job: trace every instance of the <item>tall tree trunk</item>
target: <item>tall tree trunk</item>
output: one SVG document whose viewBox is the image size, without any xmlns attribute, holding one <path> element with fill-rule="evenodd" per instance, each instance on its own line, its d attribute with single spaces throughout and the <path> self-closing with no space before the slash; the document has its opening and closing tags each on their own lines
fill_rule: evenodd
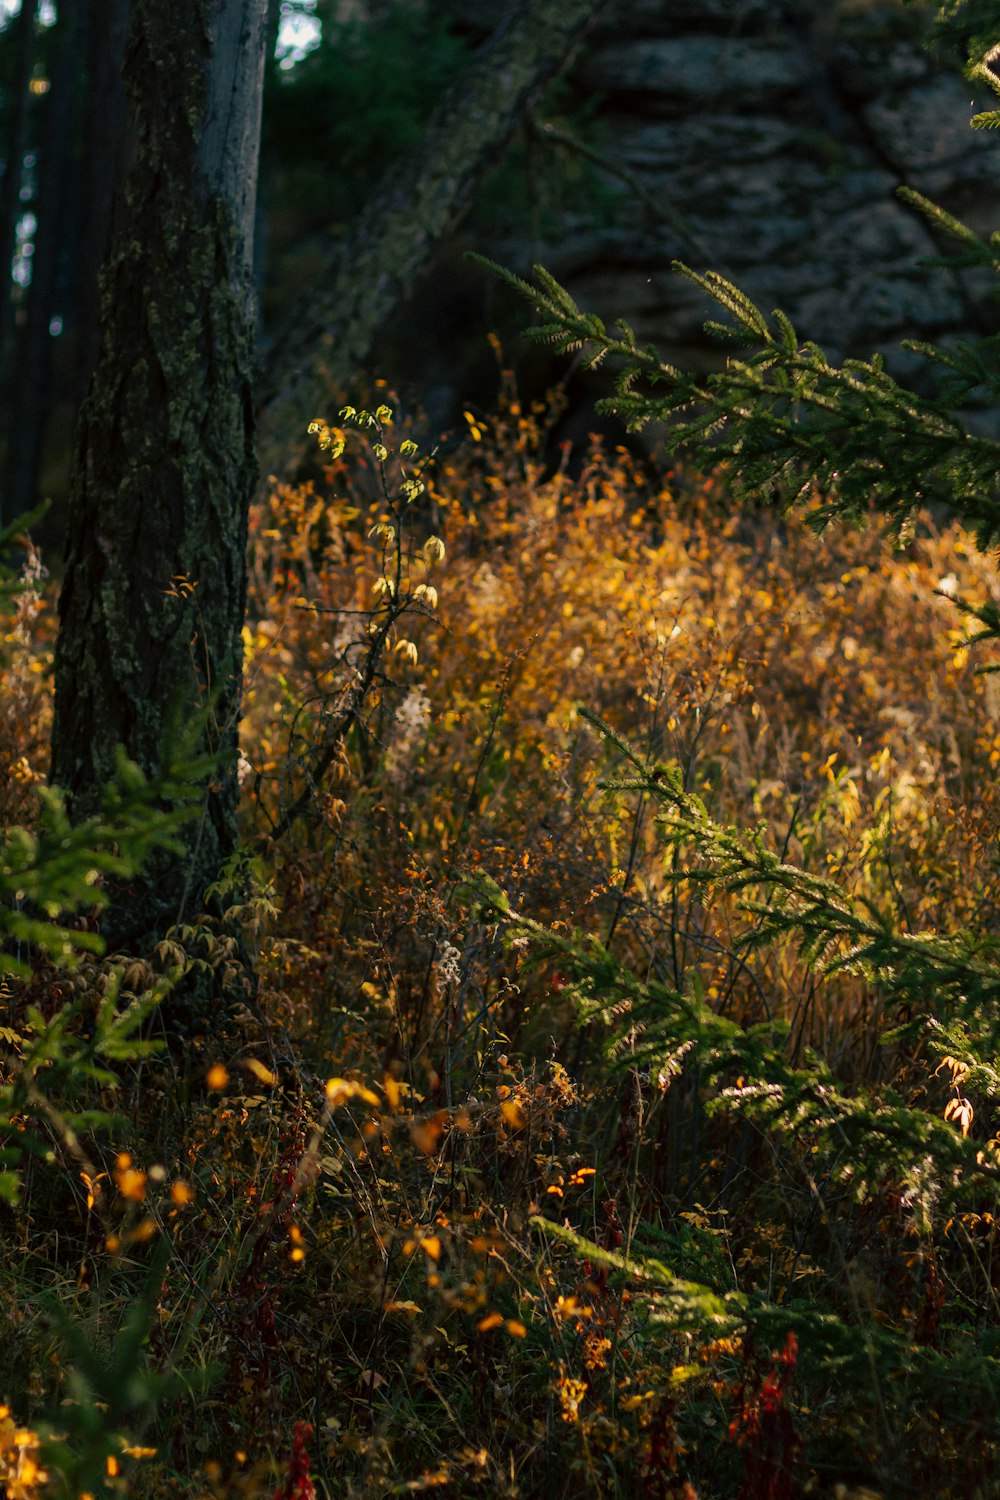
<svg viewBox="0 0 1000 1500">
<path fill-rule="evenodd" d="M 266 153 L 262 159 L 259 175 L 255 219 L 253 275 L 258 302 L 258 338 L 261 332 L 260 315 L 266 277 L 268 253 L 268 215 L 269 177 Z M 282 0 L 268 0 L 268 9 L 264 71 L 264 96 L 265 104 L 278 68 L 277 51 L 282 19 Z"/>
<path fill-rule="evenodd" d="M 6 502 L 11 517 L 28 510 L 36 504 L 43 437 L 51 407 L 51 320 L 56 309 L 55 296 L 64 240 L 65 214 L 73 145 L 72 123 L 77 86 L 80 80 L 79 53 L 82 13 L 81 0 L 62 0 L 54 41 L 56 45 L 40 149 L 39 188 L 31 281 L 27 297 L 27 315 L 17 341 L 16 371 L 10 385 Z"/>
<path fill-rule="evenodd" d="M 99 273 L 109 250 L 115 185 L 118 179 L 124 137 L 125 101 L 122 73 L 131 0 L 88 0 L 86 104 L 84 119 L 84 194 L 74 318 L 75 344 L 74 405 L 81 403 L 97 364 L 100 345 L 100 318 Z"/>
<path fill-rule="evenodd" d="M 111 945 L 139 944 L 194 908 L 236 844 L 236 749 L 240 707 L 247 506 L 255 478 L 251 389 L 254 337 L 251 273 L 267 0 L 134 0 L 125 61 L 128 156 L 121 213 L 116 213 L 110 256 L 102 278 L 101 353 L 79 423 L 56 656 L 52 780 L 67 791 L 74 815 L 93 809 L 120 744 L 146 771 L 158 769 L 169 735 L 200 708 L 199 747 L 217 756 L 215 773 L 205 779 L 202 817 L 187 832 L 183 851 L 160 856 L 128 890 L 116 890 L 101 929 Z"/>
<path fill-rule="evenodd" d="M 16 229 L 22 210 L 21 195 L 24 156 L 27 149 L 31 79 L 35 56 L 35 26 L 36 0 L 22 0 L 20 12 L 12 24 L 12 43 L 15 49 L 12 117 L 6 148 L 6 157 L 0 204 L 0 273 L 2 277 L 2 296 L 0 300 L 0 387 L 5 399 L 9 397 L 14 323 L 11 270 L 16 243 Z M 0 513 L 0 525 L 14 517 L 5 507 Z"/>
<path fill-rule="evenodd" d="M 604 0 L 525 0 L 500 27 L 438 109 L 420 139 L 419 152 L 376 189 L 371 205 L 336 251 L 324 276 L 304 294 L 268 353 L 259 407 L 261 456 L 265 469 L 287 463 L 303 445 L 307 422 L 321 414 L 330 389 L 344 385 L 368 354 L 377 334 L 412 289 L 444 234 L 454 226 L 489 166 L 495 161 L 526 109 L 563 66 L 571 49 L 604 5 Z"/>
</svg>

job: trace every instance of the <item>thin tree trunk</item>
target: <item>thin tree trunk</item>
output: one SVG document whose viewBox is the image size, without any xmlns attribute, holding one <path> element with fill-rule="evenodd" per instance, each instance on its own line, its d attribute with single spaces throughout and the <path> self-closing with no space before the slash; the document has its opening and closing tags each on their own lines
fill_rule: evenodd
<svg viewBox="0 0 1000 1500">
<path fill-rule="evenodd" d="M 52 780 L 67 791 L 74 816 L 92 810 L 112 770 L 118 744 L 149 773 L 157 771 L 170 736 L 200 711 L 197 747 L 218 757 L 215 773 L 205 780 L 202 815 L 179 853 L 159 856 L 127 890 L 116 889 L 101 928 L 111 945 L 138 945 L 201 905 L 206 887 L 236 846 L 236 748 L 240 709 L 247 507 L 255 478 L 251 389 L 254 325 L 251 268 L 267 0 L 134 0 L 125 63 L 128 153 L 121 213 L 116 213 L 111 252 L 102 277 L 101 350 L 78 430 L 56 661 Z"/>
<path fill-rule="evenodd" d="M 27 297 L 27 315 L 17 342 L 17 367 L 10 389 L 6 500 L 10 515 L 16 516 L 36 504 L 43 437 L 51 407 L 51 321 L 55 310 L 55 294 L 63 243 L 64 219 L 73 140 L 71 127 L 75 94 L 80 72 L 78 63 L 81 26 L 81 0 L 62 0 L 55 40 L 58 48 L 53 64 L 40 152 L 37 218 L 31 280 Z"/>
<path fill-rule="evenodd" d="M 269 177 L 266 153 L 262 159 L 259 171 L 254 240 L 254 281 L 258 302 L 258 338 L 261 332 L 260 315 L 267 271 L 268 249 L 268 219 Z M 281 24 L 281 0 L 268 0 L 268 11 L 264 75 L 264 95 L 265 105 L 276 74 L 278 70 L 277 49 Z"/>
<path fill-rule="evenodd" d="M 456 224 L 488 167 L 495 161 L 523 114 L 565 63 L 568 55 L 605 0 L 525 0 L 483 49 L 435 114 L 421 138 L 418 155 L 401 165 L 373 195 L 372 204 L 335 253 L 325 274 L 300 300 L 268 353 L 259 407 L 261 459 L 271 469 L 301 454 L 309 421 L 321 413 L 330 391 L 344 385 L 370 352 L 374 339 L 412 289 L 442 237 Z"/>
<path fill-rule="evenodd" d="M 21 10 L 12 24 L 13 33 L 12 42 L 16 50 L 13 91 L 13 115 L 8 141 L 0 207 L 0 266 L 3 278 L 3 292 L 0 301 L 0 386 L 5 396 L 9 393 L 14 323 L 11 271 L 16 242 L 16 229 L 22 211 L 21 196 L 24 157 L 27 147 L 31 79 L 35 56 L 35 24 L 36 0 L 22 0 Z M 0 524 L 13 517 L 0 513 Z"/>
</svg>

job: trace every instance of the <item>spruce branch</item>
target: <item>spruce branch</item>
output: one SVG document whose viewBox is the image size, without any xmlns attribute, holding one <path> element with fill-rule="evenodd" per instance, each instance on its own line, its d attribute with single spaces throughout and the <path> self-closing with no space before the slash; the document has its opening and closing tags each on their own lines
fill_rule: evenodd
<svg viewBox="0 0 1000 1500">
<path fill-rule="evenodd" d="M 909 346 L 946 374 L 937 397 L 922 396 L 890 377 L 880 356 L 834 364 L 816 343 L 801 340 L 791 320 L 778 309 L 768 318 L 744 292 L 717 272 L 699 272 L 677 261 L 674 268 L 715 301 L 729 320 L 708 322 L 709 331 L 748 347 L 748 354 L 730 358 L 722 371 L 701 376 L 687 374 L 662 361 L 654 350 L 640 348 L 627 327 L 611 335 L 600 319 L 583 311 L 549 273 L 536 266 L 533 284 L 478 256 L 477 260 L 533 305 L 544 320 L 528 334 L 562 352 L 585 349 L 590 365 L 609 357 L 620 365 L 615 394 L 599 403 L 599 408 L 621 417 L 632 432 L 653 421 L 668 425 L 673 446 L 690 449 L 700 463 L 726 464 L 735 496 L 777 501 L 787 509 L 819 492 L 826 502 L 810 518 L 820 528 L 835 518 L 861 519 L 872 508 L 886 516 L 895 535 L 903 534 L 917 509 L 931 502 L 944 505 L 973 530 L 984 549 L 1000 538 L 1000 442 L 968 432 L 956 409 L 982 389 L 1000 392 L 1000 340 L 985 340 L 947 352 L 930 345 Z M 959 234 L 974 262 L 997 265 L 997 251 L 942 213 L 941 226 Z"/>
</svg>

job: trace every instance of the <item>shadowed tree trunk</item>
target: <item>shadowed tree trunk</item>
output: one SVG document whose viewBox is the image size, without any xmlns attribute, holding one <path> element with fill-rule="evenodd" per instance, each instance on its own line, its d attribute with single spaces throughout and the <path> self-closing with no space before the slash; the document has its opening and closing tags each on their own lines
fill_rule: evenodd
<svg viewBox="0 0 1000 1500">
<path fill-rule="evenodd" d="M 6 157 L 0 205 L 0 266 L 3 278 L 0 302 L 0 385 L 5 401 L 9 398 L 14 324 L 11 271 L 16 241 L 16 230 L 22 207 L 20 194 L 22 185 L 24 155 L 27 149 L 31 77 L 35 58 L 35 26 L 36 0 L 22 0 L 20 12 L 12 23 L 11 43 L 15 49 L 12 119 L 6 146 Z M 13 519 L 12 511 L 5 507 L 0 513 L 0 524 Z"/>
<path fill-rule="evenodd" d="M 194 909 L 236 844 L 236 751 L 239 714 L 247 507 L 255 477 L 251 385 L 254 333 L 251 269 L 267 0 L 134 0 L 125 59 L 127 162 L 102 287 L 101 350 L 79 421 L 56 658 L 52 779 L 67 792 L 75 816 L 90 811 L 111 774 L 117 744 L 149 772 L 157 769 L 171 728 L 202 713 L 199 747 L 219 757 L 197 823 L 190 826 L 182 852 L 160 856 L 128 890 L 116 890 L 101 930 L 112 946 L 139 943 Z"/>
<path fill-rule="evenodd" d="M 259 405 L 261 456 L 266 471 L 302 454 L 308 422 L 322 413 L 330 391 L 345 384 L 369 353 L 376 336 L 411 291 L 443 236 L 454 227 L 489 167 L 496 161 L 523 115 L 565 63 L 576 42 L 601 9 L 605 0 L 524 0 L 487 43 L 445 99 L 422 134 L 418 152 L 377 189 L 371 205 L 335 252 L 324 276 L 304 294 L 269 351 Z"/>
<path fill-rule="evenodd" d="M 82 0 L 63 0 L 54 34 L 55 47 L 39 152 L 37 218 L 26 318 L 16 340 L 16 359 L 9 383 L 6 509 L 11 518 L 35 506 L 44 432 L 50 410 L 52 390 L 51 369 L 52 343 L 50 332 L 63 247 L 73 142 L 72 120 L 79 80 L 78 51 L 82 17 Z"/>
<path fill-rule="evenodd" d="M 117 888 L 101 924 L 112 947 L 137 947 L 203 907 L 205 891 L 236 847 L 237 777 L 247 510 L 255 479 L 251 382 L 255 325 L 251 284 L 254 211 L 268 0 L 133 0 L 125 62 L 127 157 L 102 284 L 100 355 L 79 422 L 56 656 L 52 780 L 66 791 L 74 816 L 91 812 L 112 772 L 118 744 L 149 773 L 159 769 L 169 737 L 193 719 L 199 736 L 194 749 L 215 755 L 217 768 L 205 785 L 202 814 L 178 853 L 159 856 L 128 889 Z M 529 0 L 498 31 L 428 127 L 417 166 L 403 167 L 350 237 L 324 282 L 310 292 L 295 326 L 279 345 L 265 407 L 272 455 L 297 439 L 333 381 L 349 376 L 461 211 L 525 108 L 559 68 L 602 0 Z"/>
<path fill-rule="evenodd" d="M 267 158 L 265 153 L 260 167 L 255 217 L 253 273 L 258 303 L 258 338 L 261 332 L 261 309 L 266 277 L 268 253 L 268 219 L 269 175 L 267 171 Z M 281 27 L 282 9 L 281 0 L 268 0 L 268 7 L 264 75 L 264 96 L 265 102 L 278 66 L 277 49 Z"/>
<path fill-rule="evenodd" d="M 89 0 L 87 23 L 87 65 L 84 155 L 84 197 L 80 237 L 80 250 L 76 276 L 74 406 L 82 401 L 95 369 L 100 347 L 100 319 L 99 274 L 109 249 L 114 193 L 123 141 L 125 106 L 122 72 L 131 0 Z"/>
</svg>

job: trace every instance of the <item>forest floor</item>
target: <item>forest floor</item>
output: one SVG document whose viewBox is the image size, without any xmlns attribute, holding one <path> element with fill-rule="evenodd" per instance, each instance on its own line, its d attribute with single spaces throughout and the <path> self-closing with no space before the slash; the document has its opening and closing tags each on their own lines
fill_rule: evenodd
<svg viewBox="0 0 1000 1500">
<path fill-rule="evenodd" d="M 225 923 L 190 923 L 148 955 L 109 955 L 4 981 L 4 1076 L 14 1076 L 33 1025 L 85 1032 L 105 995 L 119 1005 L 191 965 L 226 977 L 237 925 L 257 982 L 225 1016 L 85 1084 L 73 1109 L 112 1110 L 112 1123 L 68 1131 L 60 1099 L 37 1095 L 6 1131 L 38 1130 L 49 1152 L 24 1159 L 18 1201 L 0 1209 L 0 1483 L 12 1500 L 59 1494 L 379 1497 L 408 1494 L 574 1497 L 989 1497 L 1000 1493 L 1000 1267 L 991 1091 L 925 1024 L 966 1025 L 935 993 L 901 996 L 837 934 L 811 943 L 765 919 L 770 887 L 714 885 L 711 859 L 670 818 L 698 803 L 716 828 L 756 831 L 757 847 L 895 934 L 997 933 L 1000 685 L 977 668 L 951 595 L 996 598 L 998 576 L 967 535 L 926 518 L 897 550 L 877 529 L 813 532 L 805 520 L 735 512 L 722 474 L 641 470 L 625 450 L 594 445 L 554 466 L 546 456 L 547 406 L 524 411 L 512 390 L 496 419 L 467 418 L 467 442 L 422 470 L 401 419 L 348 433 L 314 484 L 277 487 L 252 515 L 242 775 L 247 843 L 263 851 Z M 29 825 L 46 762 L 54 601 L 40 578 L 4 618 L 1 826 Z M 812 1090 L 810 1105 L 699 1050 L 711 1028 Z M 377 620 L 393 598 L 401 607 L 361 710 L 330 744 Z M 815 1113 L 822 1092 L 862 1107 L 888 1157 Z M 638 1001 L 699 1023 L 671 1038 L 638 1018 Z M 300 814 L 269 855 L 266 836 L 309 788 Z"/>
</svg>

